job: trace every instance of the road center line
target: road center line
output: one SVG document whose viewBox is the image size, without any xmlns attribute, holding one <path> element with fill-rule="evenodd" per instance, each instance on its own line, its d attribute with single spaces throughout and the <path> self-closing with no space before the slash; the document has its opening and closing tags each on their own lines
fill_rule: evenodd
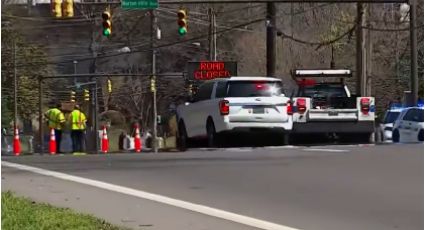
<svg viewBox="0 0 425 230">
<path fill-rule="evenodd" d="M 301 150 L 306 151 L 313 151 L 317 152 L 315 151 L 320 152 L 349 152 L 349 150 L 337 149 L 328 149 L 312 148 L 306 148 Z"/>
<path fill-rule="evenodd" d="M 262 229 L 273 230 L 299 230 L 294 228 L 246 216 L 206 206 L 172 198 L 156 194 L 121 186 L 108 183 L 67 174 L 43 169 L 35 167 L 3 161 L 1 161 L 2 166 L 10 167 L 35 173 L 60 179 L 74 182 L 99 188 L 149 200 L 181 208 L 211 216 L 250 226 Z"/>
</svg>

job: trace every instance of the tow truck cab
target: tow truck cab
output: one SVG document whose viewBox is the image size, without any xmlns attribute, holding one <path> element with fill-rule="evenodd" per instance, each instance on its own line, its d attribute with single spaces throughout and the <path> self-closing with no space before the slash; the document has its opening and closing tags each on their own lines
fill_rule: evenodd
<svg viewBox="0 0 425 230">
<path fill-rule="evenodd" d="M 346 78 L 351 76 L 351 70 L 337 69 L 339 70 L 296 70 L 292 71 L 292 76 L 298 87 L 295 97 L 292 99 L 293 107 L 293 120 L 294 124 L 293 133 L 325 133 L 352 134 L 352 133 L 369 135 L 374 132 L 375 106 L 375 99 L 372 97 L 357 97 L 352 95 L 344 82 Z"/>
</svg>

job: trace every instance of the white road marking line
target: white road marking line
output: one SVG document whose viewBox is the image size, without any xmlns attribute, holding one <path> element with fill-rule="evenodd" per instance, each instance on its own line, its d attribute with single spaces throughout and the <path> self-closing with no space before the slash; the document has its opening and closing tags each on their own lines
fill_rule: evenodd
<svg viewBox="0 0 425 230">
<path fill-rule="evenodd" d="M 238 152 L 251 152 L 254 150 L 251 148 L 226 148 L 225 151 Z"/>
<path fill-rule="evenodd" d="M 25 165 L 2 161 L 2 166 L 10 167 L 52 177 L 87 185 L 132 196 L 157 202 L 181 208 L 211 216 L 250 226 L 262 229 L 271 230 L 299 230 L 294 228 L 246 216 L 206 206 L 172 198 L 126 187 L 112 184 L 104 182 L 71 175 L 67 174 L 43 169 Z"/>
<path fill-rule="evenodd" d="M 283 146 L 269 146 L 263 147 L 266 149 L 296 149 L 300 147 L 298 146 L 290 145 L 287 145 Z"/>
<path fill-rule="evenodd" d="M 308 148 L 304 149 L 301 150 L 305 151 L 311 151 L 326 152 L 349 152 L 349 150 L 337 149 L 328 149 L 312 148 Z"/>
</svg>

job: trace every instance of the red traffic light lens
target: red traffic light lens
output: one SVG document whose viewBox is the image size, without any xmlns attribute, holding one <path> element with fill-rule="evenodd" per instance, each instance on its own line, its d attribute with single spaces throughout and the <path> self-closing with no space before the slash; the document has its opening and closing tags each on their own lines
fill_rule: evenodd
<svg viewBox="0 0 425 230">
<path fill-rule="evenodd" d="M 108 20 L 107 20 L 103 22 L 103 27 L 106 28 L 110 28 L 111 26 L 111 22 Z"/>
<path fill-rule="evenodd" d="M 187 23 L 185 19 L 180 19 L 182 20 L 178 20 L 178 25 L 181 27 L 186 27 Z"/>
</svg>

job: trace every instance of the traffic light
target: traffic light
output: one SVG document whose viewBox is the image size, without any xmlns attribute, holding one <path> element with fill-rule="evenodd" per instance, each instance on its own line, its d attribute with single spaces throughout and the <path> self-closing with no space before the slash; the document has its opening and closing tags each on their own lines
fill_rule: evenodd
<svg viewBox="0 0 425 230">
<path fill-rule="evenodd" d="M 188 86 L 189 91 L 189 95 L 192 95 L 193 93 L 193 84 L 189 84 L 189 88 Z"/>
<path fill-rule="evenodd" d="M 57 18 L 61 18 L 62 16 L 62 0 L 51 0 L 51 12 L 53 16 Z"/>
<path fill-rule="evenodd" d="M 71 102 L 75 102 L 76 100 L 76 92 L 75 91 L 71 91 L 70 100 Z"/>
<path fill-rule="evenodd" d="M 110 10 L 105 10 L 102 14 L 103 21 L 102 26 L 103 24 L 103 35 L 107 37 L 109 37 L 111 35 L 112 31 L 111 17 L 111 13 Z"/>
<path fill-rule="evenodd" d="M 73 0 L 63 0 L 63 6 L 62 4 L 63 10 L 63 16 L 69 18 L 69 17 L 73 17 L 74 15 L 74 7 L 73 2 L 74 4 Z"/>
<path fill-rule="evenodd" d="M 84 101 L 90 101 L 90 93 L 88 89 L 84 89 L 83 95 L 84 97 Z"/>
<path fill-rule="evenodd" d="M 156 82 L 155 78 L 151 78 L 151 92 L 155 92 L 156 90 Z"/>
<path fill-rule="evenodd" d="M 178 33 L 180 36 L 184 36 L 187 32 L 187 11 L 184 9 L 180 9 L 177 14 L 178 18 L 178 24 L 179 26 Z"/>
<path fill-rule="evenodd" d="M 110 79 L 107 80 L 108 93 L 112 93 L 112 83 Z"/>
</svg>

